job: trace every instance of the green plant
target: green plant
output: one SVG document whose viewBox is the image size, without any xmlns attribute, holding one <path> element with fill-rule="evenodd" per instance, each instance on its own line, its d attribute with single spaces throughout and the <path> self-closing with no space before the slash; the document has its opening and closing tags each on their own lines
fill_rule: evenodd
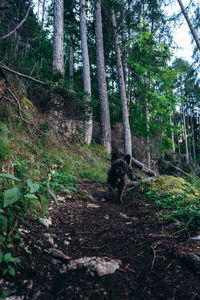
<svg viewBox="0 0 200 300">
<path fill-rule="evenodd" d="M 0 178 L 12 180 L 18 184 L 10 188 L 4 190 L 4 192 L 0 194 L 0 244 L 8 248 L 13 246 L 13 240 L 20 240 L 20 236 L 17 227 L 18 229 L 19 220 L 24 222 L 25 218 L 25 214 L 29 214 L 33 212 L 36 216 L 38 214 L 38 210 L 41 208 L 42 215 L 45 215 L 48 209 L 49 203 L 48 194 L 57 202 L 56 196 L 54 194 L 51 190 L 48 184 L 35 183 L 28 179 L 25 182 L 16 177 L 9 174 L 0 174 Z"/>
<path fill-rule="evenodd" d="M 46 181 L 47 185 L 52 186 L 53 189 L 58 192 L 64 191 L 65 192 L 74 191 L 74 192 L 78 191 L 76 189 L 77 185 L 75 182 L 76 177 L 72 174 L 66 173 L 62 170 L 58 171 L 57 169 L 57 165 L 52 165 L 51 168 L 48 173 Z"/>
<path fill-rule="evenodd" d="M 188 199 L 182 195 L 175 195 L 171 193 L 159 194 L 158 195 L 158 191 L 152 190 L 151 190 L 146 193 L 144 197 L 145 201 L 150 201 L 151 204 L 159 207 L 163 210 L 165 210 L 165 212 L 161 211 L 158 216 L 161 219 L 169 219 L 174 221 L 175 222 L 180 222 L 183 226 L 184 228 L 188 228 L 199 229 L 200 227 L 200 211 L 199 194 L 197 193 L 193 196 L 197 197 L 193 201 Z"/>
<path fill-rule="evenodd" d="M 4 254 L 1 251 L 0 253 L 0 263 L 3 275 L 9 274 L 10 275 L 15 276 L 15 265 L 20 262 L 20 259 L 18 258 L 14 258 L 9 252 Z"/>
<path fill-rule="evenodd" d="M 8 141 L 8 128 L 6 124 L 2 123 L 0 123 L 0 159 L 2 159 L 9 158 L 11 154 L 11 146 Z"/>
</svg>

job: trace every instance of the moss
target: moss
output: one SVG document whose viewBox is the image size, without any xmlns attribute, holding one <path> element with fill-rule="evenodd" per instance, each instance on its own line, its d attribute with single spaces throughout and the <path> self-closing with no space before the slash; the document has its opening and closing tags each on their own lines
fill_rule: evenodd
<svg viewBox="0 0 200 300">
<path fill-rule="evenodd" d="M 194 187 L 195 186 L 188 182 L 187 183 L 186 179 L 179 177 L 167 176 L 163 176 L 158 178 L 154 181 L 149 182 L 149 188 L 152 190 L 157 190 L 159 194 L 171 193 L 171 194 L 184 196 L 189 200 L 198 200 L 200 196 L 200 193 L 198 189 Z"/>
<path fill-rule="evenodd" d="M 21 100 L 26 107 L 32 112 L 36 112 L 36 108 L 35 107 L 29 99 L 24 96 Z"/>
</svg>

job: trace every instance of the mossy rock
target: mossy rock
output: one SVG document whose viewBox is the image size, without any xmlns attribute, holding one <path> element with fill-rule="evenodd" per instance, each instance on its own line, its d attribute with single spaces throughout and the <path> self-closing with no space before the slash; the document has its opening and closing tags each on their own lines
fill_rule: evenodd
<svg viewBox="0 0 200 300">
<path fill-rule="evenodd" d="M 191 184 L 184 179 L 185 178 L 170 176 L 162 176 L 158 178 L 147 183 L 148 189 L 155 190 L 160 194 L 170 193 L 174 195 L 180 195 L 185 197 L 189 200 L 199 200 L 200 198 L 200 194 L 198 190 Z"/>
</svg>

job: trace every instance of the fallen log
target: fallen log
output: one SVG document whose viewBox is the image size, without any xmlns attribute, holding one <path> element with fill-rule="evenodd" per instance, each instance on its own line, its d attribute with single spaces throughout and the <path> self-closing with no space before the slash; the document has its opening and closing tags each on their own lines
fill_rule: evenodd
<svg viewBox="0 0 200 300">
<path fill-rule="evenodd" d="M 169 162 L 166 162 L 166 164 L 167 164 L 172 168 L 176 170 L 178 172 L 186 176 L 190 176 L 191 175 L 187 173 L 178 167 L 173 165 Z"/>
<path fill-rule="evenodd" d="M 152 170 L 147 168 L 143 163 L 132 157 L 132 159 L 131 164 L 139 169 L 144 173 L 151 177 L 155 177 L 156 175 L 156 173 Z"/>
</svg>

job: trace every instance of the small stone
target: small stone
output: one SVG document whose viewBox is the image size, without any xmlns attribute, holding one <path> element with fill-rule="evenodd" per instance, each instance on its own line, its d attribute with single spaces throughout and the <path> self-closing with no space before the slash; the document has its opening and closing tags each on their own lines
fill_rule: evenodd
<svg viewBox="0 0 200 300">
<path fill-rule="evenodd" d="M 70 246 L 70 242 L 66 240 L 64 241 L 64 245 L 68 246 L 69 244 Z"/>
<path fill-rule="evenodd" d="M 199 235 L 195 237 L 193 237 L 190 239 L 196 240 L 200 240 L 200 235 Z"/>
<path fill-rule="evenodd" d="M 104 219 L 109 220 L 110 218 L 110 216 L 109 215 L 105 215 L 104 218 Z"/>
<path fill-rule="evenodd" d="M 90 204 L 87 204 L 87 208 L 99 208 L 100 206 L 92 203 L 88 203 Z"/>
<path fill-rule="evenodd" d="M 120 213 L 120 216 L 126 219 L 130 219 L 129 218 L 126 214 Z"/>
<path fill-rule="evenodd" d="M 74 260 L 72 260 L 70 261 L 68 266 L 69 270 L 74 270 L 79 268 L 86 267 L 91 274 L 95 269 L 97 273 L 100 277 L 101 276 L 112 274 L 118 269 L 119 269 L 121 262 L 122 261 L 118 260 L 111 259 L 107 257 L 84 257 Z"/>
<path fill-rule="evenodd" d="M 49 226 L 53 225 L 52 224 L 52 220 L 44 218 L 39 218 L 39 220 L 48 230 Z"/>
</svg>

